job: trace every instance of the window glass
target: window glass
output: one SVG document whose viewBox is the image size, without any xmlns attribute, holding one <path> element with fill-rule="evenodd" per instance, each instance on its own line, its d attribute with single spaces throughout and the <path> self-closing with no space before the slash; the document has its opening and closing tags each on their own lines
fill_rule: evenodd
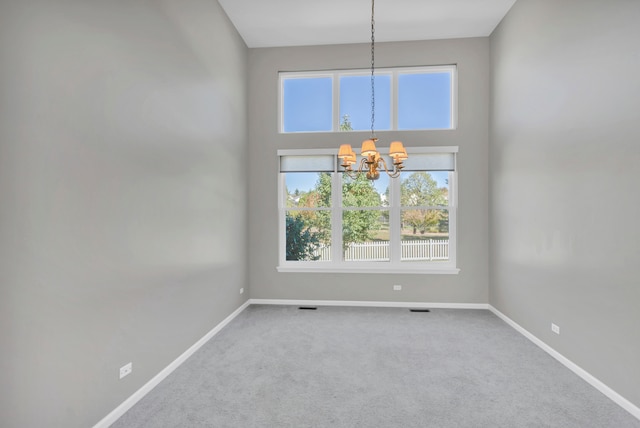
<svg viewBox="0 0 640 428">
<path fill-rule="evenodd" d="M 355 179 L 343 174 L 342 185 L 342 204 L 345 208 L 342 219 L 343 239 L 343 261 L 386 261 L 390 260 L 389 210 L 381 208 L 388 206 L 387 201 L 389 190 L 389 177 L 383 172 L 378 180 L 372 181 L 361 175 Z M 361 208 L 367 207 L 372 209 L 361 210 L 349 208 Z"/>
<path fill-rule="evenodd" d="M 286 261 L 331 261 L 331 212 L 330 208 L 331 202 L 332 174 L 319 172 L 300 172 L 298 173 L 284 173 L 285 190 L 284 194 L 286 211 L 285 237 Z"/>
<path fill-rule="evenodd" d="M 388 222 L 389 214 L 388 210 L 371 209 L 369 210 L 345 210 L 343 213 L 342 223 L 343 231 L 343 260 L 348 262 L 352 261 L 390 261 L 390 241 L 389 226 Z"/>
<path fill-rule="evenodd" d="M 308 208 L 327 207 L 331 206 L 331 174 L 327 173 L 309 172 L 301 173 L 285 173 L 285 189 L 286 207 Z"/>
<path fill-rule="evenodd" d="M 371 130 L 371 75 L 365 75 L 363 76 L 340 76 L 340 131 L 359 130 Z M 374 80 L 375 92 L 375 130 L 387 130 L 391 129 L 391 75 L 376 75 Z"/>
<path fill-rule="evenodd" d="M 283 80 L 283 119 L 284 132 L 321 131 L 332 131 L 332 77 L 315 77 L 313 78 L 289 78 Z"/>
<path fill-rule="evenodd" d="M 432 207 L 445 207 L 449 206 L 450 171 L 418 171 L 416 172 L 403 172 L 401 176 L 400 191 L 401 207 L 401 261 L 449 261 L 449 209 L 432 209 Z"/>
<path fill-rule="evenodd" d="M 401 182 L 400 186 L 401 198 L 401 205 L 405 207 L 427 207 L 448 206 L 449 196 L 449 172 L 445 171 L 417 171 L 415 172 L 405 172 L 401 173 Z"/>
<path fill-rule="evenodd" d="M 285 236 L 286 258 L 287 261 L 327 261 L 331 260 L 331 238 L 330 221 L 322 221 L 328 219 L 325 215 L 330 213 L 327 211 L 286 211 L 286 218 Z"/>
<path fill-rule="evenodd" d="M 346 175 L 343 176 L 342 187 L 342 204 L 346 207 L 382 207 L 387 199 L 389 188 L 389 182 L 390 178 L 383 172 L 381 172 L 380 178 L 374 181 L 368 180 L 364 175 L 360 175 L 357 179 L 353 179 Z"/>
<path fill-rule="evenodd" d="M 416 74 L 412 73 L 398 74 L 398 102 L 397 106 L 398 116 L 398 130 L 421 129 L 448 129 L 452 127 L 451 110 L 451 80 L 452 76 L 450 72 Z"/>
<path fill-rule="evenodd" d="M 403 209 L 401 212 L 402 223 L 401 244 L 401 261 L 449 261 L 449 211 L 445 209 Z"/>
</svg>

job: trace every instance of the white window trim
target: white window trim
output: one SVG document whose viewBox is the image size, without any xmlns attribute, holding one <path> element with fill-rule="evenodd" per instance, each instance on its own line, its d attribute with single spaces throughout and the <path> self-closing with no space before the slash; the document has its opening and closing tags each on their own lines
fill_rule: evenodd
<svg viewBox="0 0 640 428">
<path fill-rule="evenodd" d="M 304 71 L 292 72 L 279 72 L 278 85 L 278 134 L 330 133 L 343 132 L 339 130 L 340 122 L 340 76 L 361 76 L 370 75 L 370 69 L 357 69 L 351 70 Z M 284 132 L 284 107 L 283 80 L 298 78 L 332 78 L 332 131 L 306 131 Z M 451 128 L 432 128 L 406 129 L 400 131 L 426 131 L 453 130 L 457 129 L 457 102 L 458 84 L 456 63 L 449 65 L 403 67 L 375 68 L 375 75 L 391 75 L 391 84 L 390 129 L 377 132 L 398 131 L 397 126 L 398 121 L 397 112 L 398 74 L 421 74 L 447 72 L 451 72 Z M 370 132 L 370 130 L 355 130 L 350 132 Z"/>
<path fill-rule="evenodd" d="M 284 195 L 285 183 L 285 178 L 279 169 L 279 156 L 306 155 L 319 155 L 326 154 L 337 155 L 338 149 L 285 149 L 277 151 L 278 161 L 278 251 L 279 263 L 277 267 L 277 272 L 358 273 L 428 274 L 458 274 L 460 270 L 457 266 L 457 214 L 458 208 L 457 175 L 457 155 L 455 159 L 454 173 L 449 184 L 449 236 L 449 251 L 450 259 L 446 262 L 401 262 L 398 257 L 387 262 L 362 262 L 354 261 L 344 262 L 339 255 L 326 262 L 287 261 L 285 245 L 286 237 L 286 207 Z M 340 202 L 340 206 L 332 206 L 332 247 L 342 248 L 342 207 Z M 430 147 L 407 148 L 408 154 L 431 153 L 458 153 L 458 146 L 434 146 Z M 397 208 L 390 210 L 390 216 L 394 215 L 394 211 L 401 211 L 399 190 L 391 193 L 393 199 L 391 206 Z M 336 195 L 342 192 L 340 180 L 332 180 L 332 194 Z M 390 227 L 393 227 L 392 236 L 400 236 L 399 232 L 400 222 L 390 219 Z M 394 244 L 400 245 L 400 240 L 396 238 L 390 241 L 392 252 Z M 338 174 L 338 161 L 336 155 L 335 162 L 334 174 Z M 381 148 L 381 152 L 385 152 L 385 148 Z"/>
</svg>

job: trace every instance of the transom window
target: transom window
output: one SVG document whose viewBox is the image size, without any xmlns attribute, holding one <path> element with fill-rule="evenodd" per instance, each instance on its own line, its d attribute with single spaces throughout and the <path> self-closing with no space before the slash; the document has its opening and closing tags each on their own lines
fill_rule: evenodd
<svg viewBox="0 0 640 428">
<path fill-rule="evenodd" d="M 383 173 L 377 181 L 371 181 L 362 176 L 354 179 L 343 174 L 335 149 L 305 150 L 280 150 L 279 199 L 279 271 L 364 271 L 446 273 L 457 273 L 456 262 L 456 159 L 457 147 L 408 148 L 409 157 L 399 178 L 392 179 Z"/>
<path fill-rule="evenodd" d="M 339 70 L 323 72 L 281 72 L 279 76 L 279 105 L 280 133 L 304 132 L 323 132 L 362 131 L 371 129 L 371 86 L 369 70 Z M 376 130 L 406 130 L 455 129 L 456 66 L 441 66 L 376 69 L 375 82 L 375 120 L 374 126 Z"/>
</svg>

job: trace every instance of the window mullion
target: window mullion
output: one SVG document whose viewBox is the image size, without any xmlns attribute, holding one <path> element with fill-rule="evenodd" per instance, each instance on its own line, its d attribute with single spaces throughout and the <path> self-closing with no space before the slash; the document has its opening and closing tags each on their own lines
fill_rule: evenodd
<svg viewBox="0 0 640 428">
<path fill-rule="evenodd" d="M 331 201 L 332 213 L 331 232 L 332 236 L 331 241 L 331 261 L 333 265 L 338 265 L 342 264 L 342 248 L 343 244 L 342 229 L 342 173 L 334 172 L 332 175 L 332 196 Z"/>
<path fill-rule="evenodd" d="M 449 259 L 449 263 L 456 267 L 457 263 L 456 258 L 457 252 L 457 226 L 456 221 L 457 215 L 457 211 L 456 207 L 450 207 L 449 210 Z"/>
<path fill-rule="evenodd" d="M 333 132 L 338 132 L 340 129 L 340 79 L 338 73 L 332 73 L 332 87 L 333 91 L 332 96 L 332 101 L 333 115 L 332 113 L 333 121 Z"/>
<path fill-rule="evenodd" d="M 457 173 L 450 173 L 449 176 L 450 193 L 448 205 L 449 213 L 449 223 L 448 227 L 449 235 L 449 261 L 453 266 L 457 266 L 457 210 L 458 204 Z M 457 155 L 454 159 L 454 170 L 457 171 Z"/>
<path fill-rule="evenodd" d="M 457 67 L 452 67 L 450 73 L 451 71 L 451 86 L 450 90 L 451 96 L 451 105 L 450 116 L 451 118 L 450 129 L 457 129 L 458 125 L 458 116 L 457 112 L 458 94 L 457 95 L 458 90 Z"/>
<path fill-rule="evenodd" d="M 285 177 L 283 173 L 278 173 L 278 206 L 279 214 L 278 231 L 280 239 L 279 252 L 279 264 L 281 265 L 285 262 L 286 256 L 286 204 L 284 201 Z"/>
<path fill-rule="evenodd" d="M 401 223 L 400 200 L 400 178 L 391 180 L 390 187 L 390 209 L 389 213 L 390 243 L 390 262 L 393 264 L 399 263 L 401 258 Z"/>
</svg>

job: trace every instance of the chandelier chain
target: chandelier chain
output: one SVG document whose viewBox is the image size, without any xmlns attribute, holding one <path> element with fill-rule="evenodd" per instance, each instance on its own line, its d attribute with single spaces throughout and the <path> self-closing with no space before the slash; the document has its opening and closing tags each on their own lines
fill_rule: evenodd
<svg viewBox="0 0 640 428">
<path fill-rule="evenodd" d="M 361 152 L 362 158 L 358 163 L 357 156 L 350 144 L 342 144 L 338 152 L 338 158 L 342 159 L 341 165 L 344 169 L 344 174 L 355 179 L 361 176 L 365 176 L 369 180 L 377 180 L 380 176 L 380 172 L 384 170 L 389 177 L 398 179 L 404 166 L 403 161 L 408 158 L 407 152 L 401 141 L 393 141 L 389 148 L 389 156 L 392 160 L 392 169 L 390 170 L 384 157 L 381 156 L 375 145 L 378 140 L 375 134 L 375 17 L 375 0 L 371 0 L 371 88 L 371 138 L 367 140 L 363 141 Z M 352 169 L 359 163 L 356 170 Z"/>
<path fill-rule="evenodd" d="M 371 132 L 372 138 L 375 138 L 375 132 L 374 128 L 375 122 L 375 87 L 374 80 L 375 58 L 375 23 L 374 16 L 375 4 L 375 0 L 372 0 L 371 17 Z"/>
</svg>

